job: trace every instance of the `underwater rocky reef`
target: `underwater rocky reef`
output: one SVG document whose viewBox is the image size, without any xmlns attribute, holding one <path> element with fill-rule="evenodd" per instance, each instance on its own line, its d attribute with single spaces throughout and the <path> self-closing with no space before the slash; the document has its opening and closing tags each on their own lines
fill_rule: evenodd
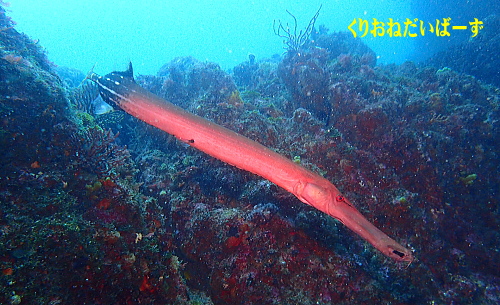
<svg viewBox="0 0 500 305">
<path fill-rule="evenodd" d="M 144 75 L 135 78 L 141 86 L 183 108 L 263 144 L 333 182 L 374 225 L 414 251 L 415 260 L 410 265 L 393 262 L 334 219 L 298 201 L 293 195 L 257 176 L 218 161 L 167 134 L 119 111 L 95 115 L 96 94 L 89 84 L 77 89 L 79 71 L 57 68 L 47 60 L 42 47 L 19 32 L 0 7 L 0 304 L 495 304 L 500 303 L 500 240 L 499 113 L 500 89 L 486 80 L 441 65 L 433 66 L 408 62 L 400 65 L 376 65 L 376 54 L 361 42 L 343 33 L 315 32 L 314 40 L 301 50 L 270 59 L 250 58 L 227 73 L 216 64 L 189 57 L 179 57 L 164 65 L 156 76 Z"/>
<path fill-rule="evenodd" d="M 427 65 L 438 66 L 446 66 L 458 71 L 472 75 L 488 83 L 500 86 L 500 71 L 498 68 L 500 64 L 500 58 L 497 53 L 500 36 L 497 30 L 500 26 L 500 16 L 496 15 L 489 15 L 484 22 L 489 25 L 479 33 L 477 39 L 472 39 L 466 42 L 454 45 L 436 54 L 427 60 Z"/>
</svg>

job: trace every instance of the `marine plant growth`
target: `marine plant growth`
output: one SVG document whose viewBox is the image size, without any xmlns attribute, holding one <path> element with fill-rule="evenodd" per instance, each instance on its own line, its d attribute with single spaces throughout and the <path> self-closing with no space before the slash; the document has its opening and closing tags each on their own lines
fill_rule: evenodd
<svg viewBox="0 0 500 305">
<path fill-rule="evenodd" d="M 297 32 L 298 25 L 296 17 L 292 13 L 287 10 L 286 11 L 293 19 L 293 25 L 286 23 L 284 26 L 280 19 L 279 21 L 274 20 L 273 25 L 274 34 L 284 39 L 283 42 L 285 45 L 284 49 L 285 49 L 290 53 L 296 53 L 300 51 L 300 49 L 304 47 L 308 41 L 314 29 L 315 23 L 319 15 L 322 5 L 320 5 L 319 9 L 311 19 L 309 23 L 305 29 L 302 29 Z"/>
</svg>

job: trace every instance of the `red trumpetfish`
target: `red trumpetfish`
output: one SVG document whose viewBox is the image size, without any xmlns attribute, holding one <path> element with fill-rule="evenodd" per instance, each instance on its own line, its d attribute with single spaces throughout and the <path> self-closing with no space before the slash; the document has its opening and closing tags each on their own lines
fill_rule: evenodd
<svg viewBox="0 0 500 305">
<path fill-rule="evenodd" d="M 132 64 L 125 72 L 113 72 L 104 76 L 100 76 L 92 72 L 87 77 L 98 84 L 100 93 L 104 100 L 119 107 L 128 113 L 174 136 L 180 140 L 222 161 L 258 175 L 272 182 L 293 194 L 300 200 L 337 219 L 371 244 L 385 255 L 398 261 L 412 262 L 413 258 L 411 251 L 399 244 L 369 222 L 341 193 L 331 182 L 258 143 L 232 131 L 196 115 L 190 113 L 155 95 L 136 84 L 133 78 Z"/>
</svg>

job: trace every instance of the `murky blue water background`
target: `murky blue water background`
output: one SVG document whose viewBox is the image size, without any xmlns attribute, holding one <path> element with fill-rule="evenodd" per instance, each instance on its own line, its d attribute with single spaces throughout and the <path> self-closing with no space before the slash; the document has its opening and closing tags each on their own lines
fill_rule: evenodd
<svg viewBox="0 0 500 305">
<path fill-rule="evenodd" d="M 124 68 L 129 60 L 133 62 L 137 73 L 154 75 L 163 64 L 178 56 L 193 56 L 198 59 L 217 62 L 226 70 L 246 60 L 249 53 L 255 54 L 257 59 L 283 53 L 282 40 L 273 34 L 273 20 L 278 19 L 292 23 L 292 18 L 286 13 L 287 9 L 297 17 L 300 28 L 304 28 L 323 2 L 317 25 L 325 24 L 331 31 L 345 31 L 354 18 L 377 18 L 381 20 L 389 18 L 413 18 L 408 2 L 388 0 L 384 1 L 296 1 L 231 1 L 193 0 L 179 1 L 149 0 L 145 1 L 59 0 L 44 1 L 34 0 L 12 0 L 10 4 L 10 15 L 18 23 L 17 29 L 38 40 L 47 49 L 50 59 L 57 64 L 87 71 L 97 62 L 96 71 L 103 73 Z M 402 62 L 412 58 L 414 40 L 407 38 L 378 37 L 364 40 L 379 56 L 379 63 Z"/>
</svg>

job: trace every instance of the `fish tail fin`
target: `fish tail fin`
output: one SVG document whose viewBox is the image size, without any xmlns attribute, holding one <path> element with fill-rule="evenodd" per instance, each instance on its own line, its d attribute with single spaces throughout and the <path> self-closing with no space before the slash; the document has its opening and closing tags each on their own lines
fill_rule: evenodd
<svg viewBox="0 0 500 305">
<path fill-rule="evenodd" d="M 81 85 L 87 80 L 94 80 L 92 79 L 99 76 L 95 73 L 94 74 L 94 69 L 97 64 L 97 62 L 96 62 L 89 71 L 86 76 L 82 81 L 80 84 Z"/>
</svg>

